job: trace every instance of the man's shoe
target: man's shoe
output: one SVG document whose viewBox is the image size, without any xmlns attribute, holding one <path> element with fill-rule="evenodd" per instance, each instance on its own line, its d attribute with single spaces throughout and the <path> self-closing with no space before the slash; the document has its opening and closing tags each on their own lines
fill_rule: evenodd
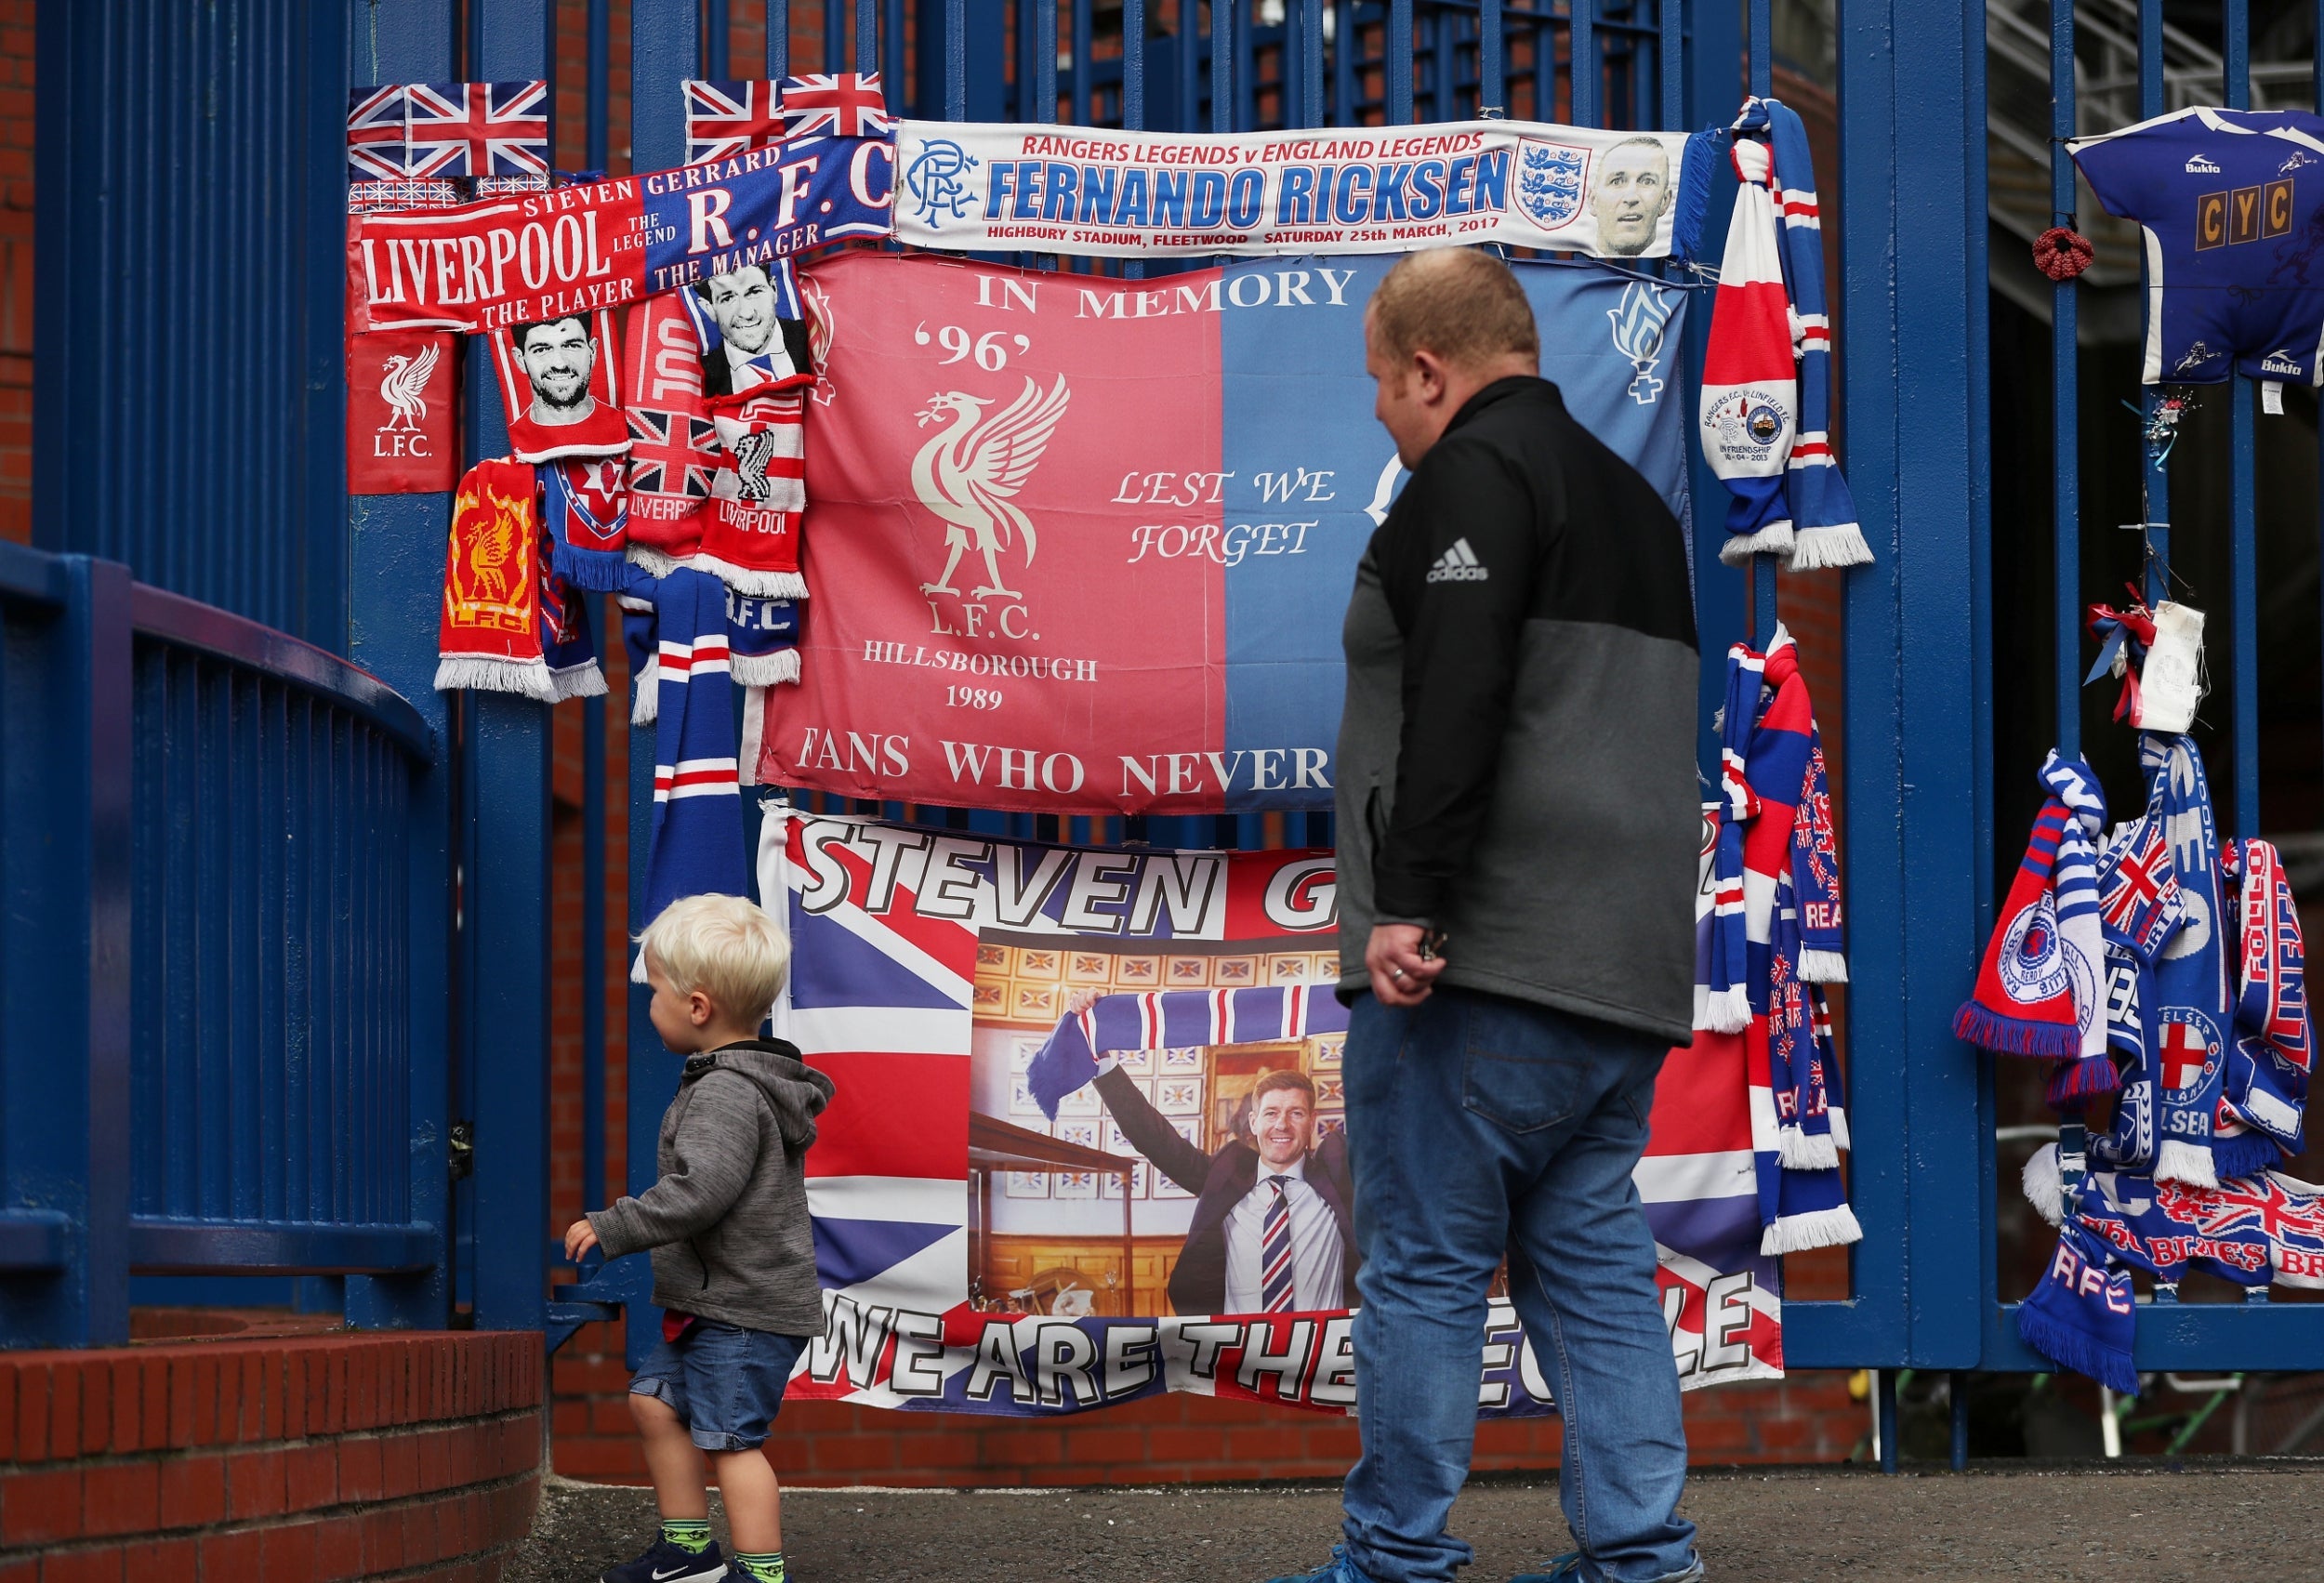
<svg viewBox="0 0 2324 1583">
<path fill-rule="evenodd" d="M 659 1537 L 646 1551 L 635 1559 L 607 1569 L 601 1574 L 600 1583 L 709 1583 L 728 1577 L 729 1571 L 718 1544 L 714 1540 L 705 1551 L 694 1552 Z"/>
<path fill-rule="evenodd" d="M 1335 1546 L 1330 1563 L 1313 1572 L 1284 1576 L 1270 1579 L 1267 1583 L 1371 1583 L 1370 1578 L 1349 1560 L 1342 1546 Z"/>
</svg>

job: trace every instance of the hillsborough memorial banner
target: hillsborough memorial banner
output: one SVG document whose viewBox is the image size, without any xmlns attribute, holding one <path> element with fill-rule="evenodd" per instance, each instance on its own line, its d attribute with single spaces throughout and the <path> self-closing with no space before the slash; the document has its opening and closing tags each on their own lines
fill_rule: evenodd
<svg viewBox="0 0 2324 1583">
<path fill-rule="evenodd" d="M 1615 131 L 1502 120 L 1235 134 L 1121 132 L 1064 126 L 908 121 L 899 123 L 897 237 L 917 247 L 1127 256 L 1373 252 L 1484 243 L 1634 258 L 1689 254 L 1703 204 L 1681 201 L 1689 140 L 1686 133 Z"/>
<path fill-rule="evenodd" d="M 810 269 L 801 288 L 831 338 L 810 420 L 805 576 L 818 597 L 803 634 L 802 683 L 765 694 L 759 780 L 860 796 L 1046 812 L 1328 809 L 1341 690 L 1340 625 L 1357 561 L 1404 476 L 1364 369 L 1362 309 L 1391 258 L 1255 260 L 1144 283 L 859 252 Z M 1686 415 L 1674 395 L 1685 294 L 1597 264 L 1517 264 L 1541 330 L 1543 370 L 1584 425 L 1639 468 L 1684 519 Z"/>
<path fill-rule="evenodd" d="M 1342 1130 L 1345 1009 L 1336 1000 L 1335 887 L 1329 852 L 1125 851 L 1041 845 L 795 813 L 774 806 L 761 827 L 760 892 L 790 928 L 793 971 L 776 1024 L 838 1088 L 805 1167 L 828 1326 L 803 1356 L 790 1393 L 921 1410 L 1056 1415 L 1180 1390 L 1344 1411 L 1354 1402 L 1351 1305 L 1357 1265 Z M 1651 1141 L 1635 1177 L 1657 1245 L 1665 1316 L 1680 1377 L 1688 1387 L 1782 1373 L 1778 1261 L 1763 1257 L 1743 1059 L 1730 1040 L 1708 1052 L 1672 1051 L 1658 1086 Z M 1287 1273 L 1261 1272 L 1252 1217 L 1236 1217 L 1263 1163 L 1293 1160 L 1334 1234 L 1304 1238 Z M 1482 1341 L 1480 1409 L 1501 1414 L 1548 1411 L 1552 1390 L 1497 1280 Z"/>
<path fill-rule="evenodd" d="M 891 230 L 894 147 L 891 139 L 827 137 L 790 140 L 719 162 L 589 184 L 504 195 L 458 207 L 365 214 L 350 226 L 349 260 L 356 332 L 420 327 L 484 331 L 580 316 L 849 238 L 884 238 Z"/>
</svg>

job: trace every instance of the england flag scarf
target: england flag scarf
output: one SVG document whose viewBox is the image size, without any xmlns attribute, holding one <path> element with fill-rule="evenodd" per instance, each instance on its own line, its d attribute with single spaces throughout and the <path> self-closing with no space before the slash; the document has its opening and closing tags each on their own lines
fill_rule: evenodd
<svg viewBox="0 0 2324 1583">
<path fill-rule="evenodd" d="M 747 867 L 741 815 L 733 680 L 731 671 L 725 588 L 707 574 L 680 569 L 659 580 L 636 570 L 620 598 L 633 673 L 642 673 L 651 658 L 654 690 L 654 807 L 642 916 L 651 920 L 675 900 L 704 893 L 747 895 Z M 646 982 L 641 952 L 632 965 L 632 982 Z"/>
<path fill-rule="evenodd" d="M 2098 898 L 2095 840 L 2105 826 L 2106 808 L 2102 790 L 2086 763 L 2051 750 L 2040 776 L 2047 795 L 1990 940 L 1973 996 L 1959 1008 L 1953 1025 L 1957 1038 L 1998 1053 L 2072 1062 L 2095 1061 L 2106 1075 L 2103 1082 L 2092 1072 L 2090 1093 L 2111 1089 L 2113 1068 L 2107 1061 L 2103 972 L 2105 951 Z"/>
<path fill-rule="evenodd" d="M 1713 307 L 1699 410 L 1706 456 L 1731 493 L 1722 560 L 1738 565 L 1756 553 L 1776 553 L 1796 571 L 1864 564 L 1872 560 L 1830 442 L 1832 344 L 1824 283 L 1820 218 L 1810 148 L 1800 116 L 1776 99 L 1750 99 L 1734 126 L 1736 133 L 1766 132 L 1769 144 L 1739 137 L 1731 149 L 1739 185 Z"/>
<path fill-rule="evenodd" d="M 1778 883 L 1788 883 L 1799 921 L 1797 943 L 1783 970 L 1804 983 L 1846 982 L 1834 817 L 1812 706 L 1792 639 L 1781 625 L 1765 655 L 1737 643 L 1729 652 L 1726 699 L 1721 721 L 1723 814 L 1715 869 L 1710 978 L 1698 1000 L 1697 1027 L 1738 1033 L 1767 1005 Z"/>
</svg>

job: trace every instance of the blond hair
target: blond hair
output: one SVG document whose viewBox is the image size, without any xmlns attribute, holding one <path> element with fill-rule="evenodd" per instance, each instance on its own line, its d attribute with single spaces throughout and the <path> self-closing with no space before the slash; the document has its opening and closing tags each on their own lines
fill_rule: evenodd
<svg viewBox="0 0 2324 1583">
<path fill-rule="evenodd" d="M 721 1013 L 764 1019 L 786 983 L 790 952 L 785 933 L 766 912 L 745 898 L 713 893 L 683 898 L 669 904 L 639 937 L 643 952 L 680 993 L 704 992 Z"/>
<path fill-rule="evenodd" d="M 1538 334 L 1530 304 L 1512 270 L 1498 257 L 1470 247 L 1408 252 L 1391 268 L 1373 293 L 1368 308 L 1377 346 L 1392 365 L 1405 364 L 1416 351 L 1428 350 L 1453 366 L 1472 368 L 1514 353 L 1538 363 Z"/>
</svg>

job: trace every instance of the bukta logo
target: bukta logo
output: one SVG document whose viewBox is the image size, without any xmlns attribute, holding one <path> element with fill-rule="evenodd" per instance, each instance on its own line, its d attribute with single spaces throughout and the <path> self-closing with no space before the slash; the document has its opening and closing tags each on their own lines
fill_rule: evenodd
<svg viewBox="0 0 2324 1583">
<path fill-rule="evenodd" d="M 1013 500 L 1038 463 L 1071 399 L 1066 379 L 1062 373 L 1047 392 L 1029 376 L 1020 395 L 995 415 L 985 416 L 997 400 L 956 390 L 937 393 L 915 418 L 920 428 L 950 418 L 949 425 L 919 447 L 911 466 L 912 482 L 920 504 L 946 523 L 947 561 L 937 581 L 921 585 L 923 594 L 958 594 L 951 585 L 955 570 L 971 546 L 984 557 L 987 579 L 967 596 L 979 601 L 994 597 L 1021 600 L 1023 596 L 1008 587 L 998 566 L 997 554 L 1021 537 L 1027 567 L 1031 566 L 1038 542 L 1034 522 Z"/>
<path fill-rule="evenodd" d="M 2223 167 L 2203 154 L 2197 153 L 2186 161 L 2184 168 L 2186 174 L 2219 174 Z"/>
<path fill-rule="evenodd" d="M 2279 374 L 2296 377 L 2304 377 L 2305 371 L 2294 355 L 2282 348 L 2267 353 L 2263 359 L 2261 366 L 2265 373 Z"/>
</svg>

